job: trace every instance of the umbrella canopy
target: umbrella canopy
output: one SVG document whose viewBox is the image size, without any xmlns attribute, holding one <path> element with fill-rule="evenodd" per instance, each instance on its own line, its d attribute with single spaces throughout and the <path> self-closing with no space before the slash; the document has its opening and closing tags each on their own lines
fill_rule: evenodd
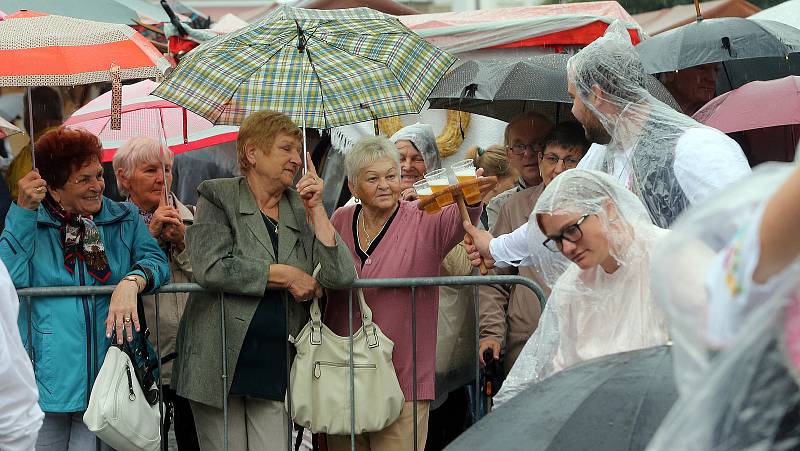
<svg viewBox="0 0 800 451">
<path fill-rule="evenodd" d="M 10 15 L 0 23 L 0 78 L 0 86 L 65 86 L 110 81 L 109 70 L 113 64 L 119 65 L 121 79 L 148 78 L 162 75 L 171 65 L 160 52 L 145 38 L 127 25 L 103 23 L 61 16 L 25 11 Z"/>
<path fill-rule="evenodd" d="M 755 58 L 773 57 L 783 60 L 791 53 L 800 51 L 800 30 L 778 22 L 729 17 L 702 20 L 667 31 L 644 41 L 635 47 L 646 71 L 652 74 L 678 70 L 709 63 Z"/>
<path fill-rule="evenodd" d="M 717 97 L 712 100 L 695 113 L 694 119 L 704 124 L 718 129 L 726 133 L 785 125 L 800 124 L 800 76 L 789 76 L 781 79 L 768 81 L 755 81 Z M 779 109 L 774 107 L 780 105 Z"/>
<path fill-rule="evenodd" d="M 592 360 L 557 374 L 531 387 L 497 410 L 492 412 L 455 440 L 445 451 L 489 450 L 522 451 L 629 450 L 643 450 L 678 396 L 673 375 L 671 346 L 653 348 L 612 355 Z"/>
<path fill-rule="evenodd" d="M 604 34 L 609 24 L 618 19 L 625 23 L 634 44 L 641 40 L 641 30 L 637 23 L 617 1 L 593 1 L 583 2 L 502 8 L 484 9 L 413 15 L 400 17 L 401 22 L 436 46 L 454 53 L 461 53 L 490 48 L 521 48 L 542 46 L 587 45 Z"/>
<path fill-rule="evenodd" d="M 163 136 L 171 150 L 176 154 L 235 140 L 238 134 L 238 127 L 230 126 L 215 126 L 207 120 L 172 103 L 151 95 L 152 90 L 159 84 L 150 80 L 146 80 L 122 87 L 121 130 L 111 130 L 111 111 L 112 91 L 106 92 L 75 112 L 64 124 L 74 128 L 83 128 L 99 137 L 104 148 L 103 161 L 111 161 L 118 147 L 134 137 L 144 136 L 159 139 Z"/>
<path fill-rule="evenodd" d="M 70 0 L 0 0 L 0 9 L 10 13 L 20 10 L 29 10 L 81 19 L 118 24 L 133 24 L 141 18 L 137 11 L 115 0 L 82 0 L 78 1 Z"/>
<path fill-rule="evenodd" d="M 365 8 L 334 10 L 307 10 L 283 5 L 265 18 L 240 30 L 207 42 L 188 54 L 154 94 L 191 110 L 217 124 L 238 125 L 252 112 L 268 109 L 284 112 L 299 125 L 311 128 L 328 128 L 385 117 L 419 112 L 433 87 L 454 61 L 447 53 L 431 45 L 399 23 L 396 18 Z"/>
<path fill-rule="evenodd" d="M 12 124 L 1 117 L 0 118 L 0 139 L 3 139 L 9 136 L 16 135 L 14 134 L 22 133 L 22 130 Z"/>
<path fill-rule="evenodd" d="M 800 0 L 788 0 L 774 6 L 763 10 L 751 16 L 752 19 L 766 20 L 770 20 L 783 23 L 792 26 L 796 28 L 800 28 Z"/>
<path fill-rule="evenodd" d="M 479 114 L 507 121 L 526 111 L 536 111 L 548 117 L 555 122 L 574 119 L 570 111 L 572 100 L 567 91 L 567 71 L 566 66 L 570 55 L 562 54 L 549 54 L 530 57 L 520 61 L 498 60 L 477 61 L 473 60 L 465 62 L 442 78 L 430 95 L 430 108 L 452 109 Z M 676 109 L 678 105 L 664 86 L 653 77 L 646 77 L 647 89 L 658 99 Z"/>
</svg>

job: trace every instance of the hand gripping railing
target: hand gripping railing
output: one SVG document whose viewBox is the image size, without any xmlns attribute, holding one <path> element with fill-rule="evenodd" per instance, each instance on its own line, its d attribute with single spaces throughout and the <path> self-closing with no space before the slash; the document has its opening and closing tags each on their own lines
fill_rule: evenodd
<svg viewBox="0 0 800 451">
<path fill-rule="evenodd" d="M 416 288 L 423 286 L 474 286 L 474 312 L 477 328 L 475 336 L 476 354 L 479 348 L 479 305 L 478 286 L 494 284 L 522 285 L 532 290 L 540 301 L 540 307 L 544 309 L 545 295 L 541 287 L 532 280 L 522 276 L 504 275 L 490 276 L 456 276 L 409 278 L 359 279 L 354 282 L 350 288 L 409 288 L 413 320 L 411 325 L 412 343 L 412 375 L 413 379 L 412 392 L 414 451 L 418 451 L 417 440 L 417 376 L 416 321 Z M 114 284 L 104 286 L 75 286 L 26 288 L 18 290 L 18 297 L 26 299 L 28 315 L 28 348 L 30 354 L 32 347 L 31 302 L 36 297 L 89 296 L 92 302 L 92 312 L 96 312 L 96 295 L 110 295 L 115 288 Z M 197 284 L 191 283 L 178 283 L 162 286 L 155 295 L 156 331 L 156 341 L 157 355 L 161 356 L 159 338 L 159 309 L 158 294 L 203 292 L 207 291 Z M 354 370 L 352 358 L 353 310 L 352 290 L 350 290 L 349 301 L 349 325 L 351 353 L 350 366 L 350 398 L 351 406 L 355 407 L 354 378 Z M 223 354 L 227 348 L 225 321 L 224 293 L 220 292 L 221 320 L 220 334 Z M 475 357 L 475 419 L 480 416 L 477 400 L 480 394 L 480 367 L 477 363 L 479 356 Z M 224 450 L 228 450 L 228 396 L 223 396 L 224 435 Z M 228 368 L 226 356 L 222 355 L 221 393 L 227 393 Z M 94 347 L 96 340 L 91 340 L 92 349 L 87 349 L 88 353 L 93 356 L 94 368 L 93 374 L 97 374 L 97 351 Z M 291 421 L 287 431 L 287 449 L 293 449 Z M 351 407 L 351 431 L 355 428 L 355 413 Z M 355 449 L 355 435 L 351 432 L 351 451 Z M 162 448 L 167 449 L 167 440 L 162 440 Z M 159 391 L 163 387 L 159 379 Z M 291 366 L 291 362 L 287 362 L 287 367 Z M 159 375 L 161 371 L 159 358 Z"/>
</svg>

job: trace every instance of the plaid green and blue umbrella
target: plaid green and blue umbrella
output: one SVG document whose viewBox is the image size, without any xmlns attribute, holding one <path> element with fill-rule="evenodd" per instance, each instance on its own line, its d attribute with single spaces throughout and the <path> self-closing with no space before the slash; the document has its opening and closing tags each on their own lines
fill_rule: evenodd
<svg viewBox="0 0 800 451">
<path fill-rule="evenodd" d="M 283 5 L 265 18 L 245 28 L 209 41 L 190 52 L 153 94 L 193 111 L 216 124 L 239 125 L 251 113 L 267 109 L 286 113 L 300 126 L 323 129 L 386 117 L 419 112 L 433 88 L 454 61 L 453 57 L 416 35 L 395 18 L 367 8 L 332 10 L 310 10 Z"/>
</svg>

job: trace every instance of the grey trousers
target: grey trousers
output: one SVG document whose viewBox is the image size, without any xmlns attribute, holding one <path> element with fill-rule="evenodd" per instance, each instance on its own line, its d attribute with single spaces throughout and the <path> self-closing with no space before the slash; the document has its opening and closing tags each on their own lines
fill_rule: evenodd
<svg viewBox="0 0 800 451">
<path fill-rule="evenodd" d="M 288 416 L 283 402 L 237 396 L 229 396 L 228 401 L 228 451 L 288 451 L 287 444 Z M 196 402 L 190 401 L 201 451 L 222 451 L 224 447 L 224 421 L 223 410 Z"/>
<path fill-rule="evenodd" d="M 83 412 L 65 413 L 56 413 L 46 412 L 36 443 L 36 451 L 91 451 L 96 449 L 96 437 L 83 422 Z M 109 446 L 101 442 L 101 451 L 112 451 Z"/>
</svg>

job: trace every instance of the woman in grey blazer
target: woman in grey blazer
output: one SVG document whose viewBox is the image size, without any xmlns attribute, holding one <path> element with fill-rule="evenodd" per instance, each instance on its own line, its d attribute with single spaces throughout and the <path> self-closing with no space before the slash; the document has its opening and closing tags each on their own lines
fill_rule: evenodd
<svg viewBox="0 0 800 451">
<path fill-rule="evenodd" d="M 200 184 L 195 222 L 187 230 L 187 247 L 191 249 L 190 262 L 197 280 L 208 292 L 191 295 L 179 328 L 173 378 L 178 394 L 190 400 L 202 451 L 223 449 L 223 396 L 228 398 L 228 450 L 285 450 L 290 423 L 284 405 L 288 376 L 288 334 L 296 335 L 308 320 L 308 300 L 320 295 L 322 288 L 341 288 L 349 285 L 355 277 L 351 256 L 332 226 L 322 204 L 322 182 L 308 158 L 308 172 L 293 189 L 293 180 L 301 165 L 302 136 L 299 129 L 285 114 L 263 111 L 250 115 L 241 126 L 237 142 L 238 161 L 244 177 L 210 180 Z M 224 292 L 227 379 L 222 383 L 221 305 L 219 292 Z M 310 275 L 318 264 L 321 268 L 316 280 Z"/>
</svg>

